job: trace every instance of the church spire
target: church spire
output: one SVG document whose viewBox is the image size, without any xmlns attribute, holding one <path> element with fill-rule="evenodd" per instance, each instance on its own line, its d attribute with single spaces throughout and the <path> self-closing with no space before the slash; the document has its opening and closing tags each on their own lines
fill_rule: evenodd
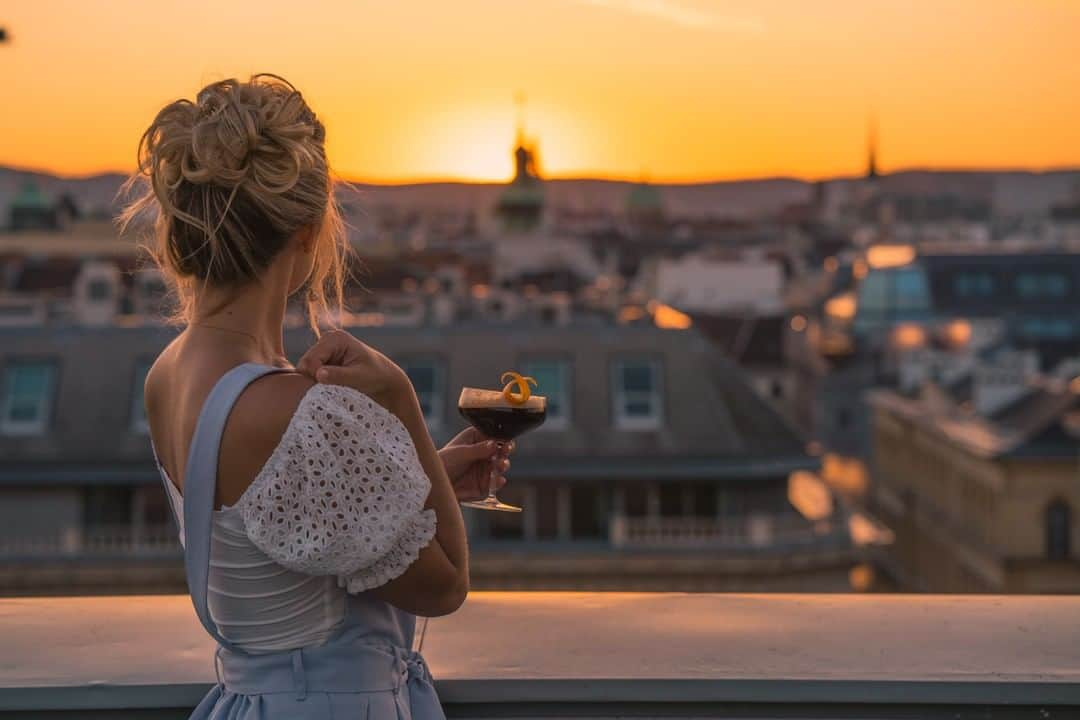
<svg viewBox="0 0 1080 720">
<path fill-rule="evenodd" d="M 517 147 L 525 147 L 525 113 L 526 97 L 525 93 L 519 90 L 515 93 L 514 100 L 516 111 L 516 138 L 515 143 Z"/>
<path fill-rule="evenodd" d="M 876 180 L 879 176 L 877 161 L 877 145 L 878 141 L 877 122 L 876 114 L 871 113 L 868 123 L 867 154 L 867 160 L 866 179 L 871 180 Z"/>
<path fill-rule="evenodd" d="M 505 229 L 512 232 L 531 231 L 541 223 L 544 206 L 544 194 L 536 163 L 535 146 L 527 139 L 525 129 L 525 94 L 519 90 L 514 96 L 516 111 L 516 137 L 513 151 L 514 167 L 514 176 L 501 195 L 495 210 L 502 220 Z"/>
</svg>

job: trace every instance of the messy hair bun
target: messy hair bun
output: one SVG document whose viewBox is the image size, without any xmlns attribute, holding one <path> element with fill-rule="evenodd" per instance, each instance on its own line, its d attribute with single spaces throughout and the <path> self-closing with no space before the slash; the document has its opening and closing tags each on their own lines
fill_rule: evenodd
<svg viewBox="0 0 1080 720">
<path fill-rule="evenodd" d="M 311 227 L 317 234 L 315 266 L 307 286 L 308 309 L 312 324 L 329 309 L 328 297 L 340 310 L 343 279 L 344 231 L 325 154 L 325 129 L 298 91 L 281 77 L 261 73 L 244 82 L 231 79 L 209 84 L 198 93 L 194 102 L 179 99 L 162 108 L 140 141 L 138 171 L 129 182 L 129 188 L 140 183 L 144 189 L 121 216 L 124 226 L 147 211 L 154 213 L 155 257 L 178 291 L 180 320 L 189 320 L 194 293 L 199 285 L 239 286 L 255 280 L 296 232 Z"/>
</svg>

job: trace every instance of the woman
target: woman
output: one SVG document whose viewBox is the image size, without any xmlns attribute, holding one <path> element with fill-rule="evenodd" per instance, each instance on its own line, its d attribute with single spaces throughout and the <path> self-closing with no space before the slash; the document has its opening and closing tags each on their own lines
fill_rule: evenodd
<svg viewBox="0 0 1080 720">
<path fill-rule="evenodd" d="M 415 615 L 436 616 L 456 611 L 468 594 L 468 551 L 458 499 L 481 496 L 492 462 L 504 472 L 510 461 L 489 442 L 468 430 L 440 452 L 434 448 L 413 389 L 403 371 L 383 355 L 340 330 L 323 335 L 293 368 L 284 357 L 282 330 L 288 298 L 303 289 L 312 323 L 340 308 L 345 244 L 324 147 L 324 129 L 299 92 L 277 76 L 259 75 L 246 82 L 227 80 L 206 86 L 192 103 L 183 99 L 164 107 L 140 141 L 140 178 L 149 182 L 123 219 L 153 215 L 156 256 L 179 297 L 179 317 L 187 327 L 161 354 L 147 376 L 145 394 L 152 444 L 181 531 L 189 588 L 200 621 L 217 642 L 218 683 L 194 712 L 195 718 L 443 718 L 423 660 L 412 649 Z"/>
</svg>

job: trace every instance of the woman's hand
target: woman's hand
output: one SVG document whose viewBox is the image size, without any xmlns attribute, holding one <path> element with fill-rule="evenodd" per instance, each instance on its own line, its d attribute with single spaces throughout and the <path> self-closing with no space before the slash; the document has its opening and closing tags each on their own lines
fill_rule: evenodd
<svg viewBox="0 0 1080 720">
<path fill-rule="evenodd" d="M 360 391 L 393 412 L 400 408 L 402 403 L 414 400 L 413 388 L 404 371 L 384 355 L 342 330 L 336 330 L 325 334 L 305 353 L 297 364 L 297 370 L 320 383 L 344 385 Z"/>
<path fill-rule="evenodd" d="M 488 495 L 491 470 L 496 469 L 499 474 L 496 481 L 496 491 L 507 483 L 503 475 L 510 466 L 509 455 L 514 449 L 514 442 L 502 442 L 502 450 L 498 451 L 496 441 L 490 440 L 473 427 L 469 427 L 460 433 L 441 449 L 439 453 L 458 500 L 463 501 L 482 499 Z"/>
</svg>

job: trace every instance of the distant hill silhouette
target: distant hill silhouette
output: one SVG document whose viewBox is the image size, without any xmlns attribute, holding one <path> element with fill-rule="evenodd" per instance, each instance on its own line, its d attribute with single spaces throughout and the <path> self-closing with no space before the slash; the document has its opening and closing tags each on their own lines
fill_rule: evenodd
<svg viewBox="0 0 1080 720">
<path fill-rule="evenodd" d="M 957 171 L 913 170 L 883 175 L 878 181 L 885 191 L 924 193 L 952 193 L 987 198 L 998 212 L 1043 212 L 1051 205 L 1075 198 L 1080 190 L 1080 170 L 1060 170 L 1040 173 L 1024 171 Z M 676 216 L 752 217 L 770 214 L 790 204 L 809 201 L 814 183 L 790 178 L 771 178 L 682 184 L 656 183 L 669 213 Z M 386 207 L 490 211 L 504 185 L 493 183 L 437 182 L 389 185 L 354 182 L 355 193 L 345 192 L 345 197 L 373 207 Z M 84 209 L 116 210 L 116 195 L 125 177 L 117 172 L 83 177 L 59 177 L 48 173 L 0 167 L 0 213 L 5 213 L 12 197 L 29 177 L 52 198 L 68 192 Z M 620 211 L 634 182 L 597 179 L 557 179 L 545 181 L 546 199 L 550 206 L 582 210 L 591 208 Z M 853 178 L 838 178 L 829 182 L 846 183 Z"/>
</svg>

